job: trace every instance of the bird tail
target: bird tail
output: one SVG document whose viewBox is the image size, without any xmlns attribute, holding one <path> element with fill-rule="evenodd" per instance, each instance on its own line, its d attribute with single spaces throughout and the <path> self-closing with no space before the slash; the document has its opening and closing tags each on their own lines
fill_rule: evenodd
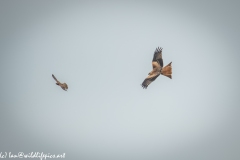
<svg viewBox="0 0 240 160">
<path fill-rule="evenodd" d="M 163 67 L 162 71 L 161 69 L 161 74 L 170 78 L 171 80 L 172 78 L 172 68 L 171 63 L 173 62 L 170 62 L 167 66 Z"/>
</svg>

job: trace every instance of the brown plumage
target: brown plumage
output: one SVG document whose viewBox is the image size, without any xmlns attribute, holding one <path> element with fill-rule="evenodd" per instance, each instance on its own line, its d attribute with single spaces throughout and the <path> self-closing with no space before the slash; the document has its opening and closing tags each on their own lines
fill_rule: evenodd
<svg viewBox="0 0 240 160">
<path fill-rule="evenodd" d="M 62 83 L 58 81 L 54 75 L 52 74 L 53 79 L 57 82 L 56 85 L 59 85 L 63 90 L 67 91 L 68 87 L 69 86 L 65 83 Z"/>
<path fill-rule="evenodd" d="M 171 80 L 172 78 L 172 70 L 171 63 L 173 62 L 170 62 L 167 66 L 163 67 L 162 50 L 162 48 L 157 47 L 154 53 L 154 54 L 153 58 L 152 63 L 153 70 L 150 72 L 148 77 L 143 81 L 142 86 L 145 90 L 151 82 L 152 82 L 161 74 L 170 78 Z"/>
</svg>

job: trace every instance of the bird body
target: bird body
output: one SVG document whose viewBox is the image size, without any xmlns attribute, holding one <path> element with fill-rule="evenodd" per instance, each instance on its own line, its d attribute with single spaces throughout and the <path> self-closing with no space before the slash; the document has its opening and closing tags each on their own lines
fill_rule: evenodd
<svg viewBox="0 0 240 160">
<path fill-rule="evenodd" d="M 149 73 L 147 78 L 143 81 L 142 86 L 145 90 L 147 88 L 149 84 L 155 80 L 158 76 L 162 74 L 163 75 L 169 77 L 171 80 L 172 78 L 172 70 L 171 63 L 173 62 L 170 62 L 167 66 L 163 67 L 162 50 L 162 48 L 157 47 L 154 53 L 154 54 L 153 58 L 152 63 L 153 70 Z"/>
</svg>

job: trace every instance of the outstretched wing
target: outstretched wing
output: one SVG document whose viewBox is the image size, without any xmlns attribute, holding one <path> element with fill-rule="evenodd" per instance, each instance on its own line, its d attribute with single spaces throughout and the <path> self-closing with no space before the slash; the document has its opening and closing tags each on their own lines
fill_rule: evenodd
<svg viewBox="0 0 240 160">
<path fill-rule="evenodd" d="M 151 82 L 152 83 L 160 74 L 152 74 L 154 75 L 150 75 L 143 81 L 142 86 L 145 90 Z"/>
<path fill-rule="evenodd" d="M 160 47 L 156 48 L 156 50 L 155 50 L 152 62 L 157 62 L 161 67 L 162 69 L 163 65 L 162 52 L 162 48 L 158 48 Z"/>
<path fill-rule="evenodd" d="M 53 79 L 57 82 L 58 82 L 58 81 L 54 75 L 52 74 Z"/>
</svg>

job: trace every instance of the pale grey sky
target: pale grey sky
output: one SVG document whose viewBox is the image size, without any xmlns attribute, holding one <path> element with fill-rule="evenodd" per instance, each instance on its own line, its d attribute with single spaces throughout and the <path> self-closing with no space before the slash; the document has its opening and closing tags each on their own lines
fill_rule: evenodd
<svg viewBox="0 0 240 160">
<path fill-rule="evenodd" d="M 0 152 L 41 152 L 53 154 L 66 153 L 66 159 L 93 160 L 185 160 L 189 159 L 200 160 L 240 160 L 240 132 L 239 99 L 240 91 L 239 60 L 240 24 L 239 13 L 240 2 L 232 0 L 218 1 L 209 0 L 197 1 L 106 1 L 25 1 L 2 0 L 0 4 L 0 63 L 1 83 L 0 104 L 1 108 L 0 117 Z M 173 80 L 161 76 L 145 90 L 140 85 L 151 69 L 151 62 L 154 50 L 158 46 L 163 48 L 163 59 L 165 65 L 172 61 L 173 71 Z M 56 86 L 51 74 L 55 75 L 61 82 L 66 82 L 70 89 L 66 92 Z"/>
</svg>

